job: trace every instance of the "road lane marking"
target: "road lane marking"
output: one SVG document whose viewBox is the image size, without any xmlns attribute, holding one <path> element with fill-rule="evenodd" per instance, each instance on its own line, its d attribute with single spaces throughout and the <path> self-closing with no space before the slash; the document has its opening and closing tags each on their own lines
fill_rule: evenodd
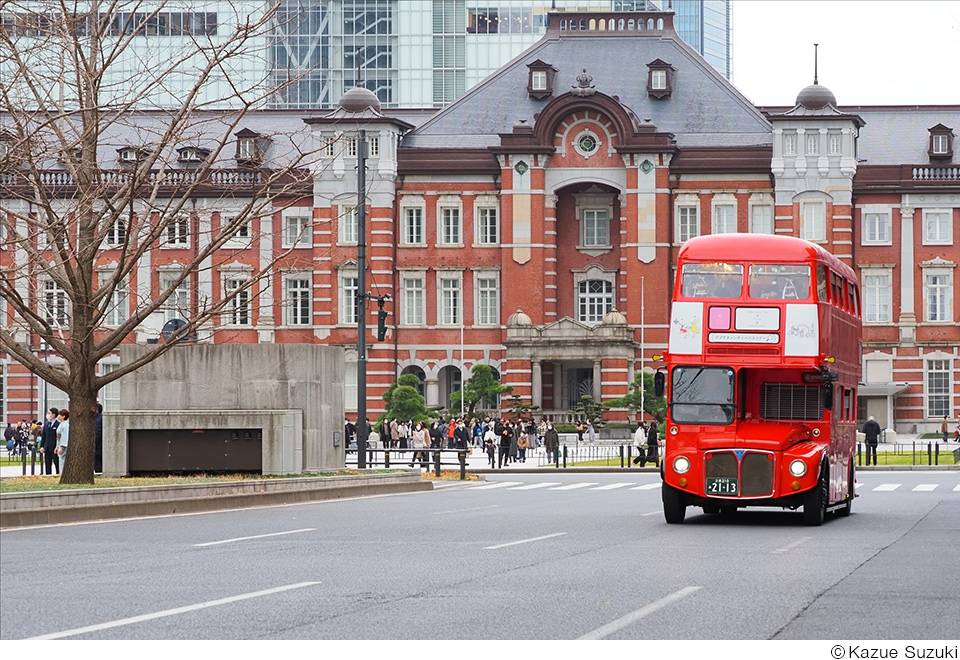
<svg viewBox="0 0 960 660">
<path fill-rule="evenodd" d="M 530 484 L 511 488 L 508 490 L 531 490 L 545 487 L 554 486 L 560 485 L 561 482 L 544 482 L 540 483 Z"/>
<path fill-rule="evenodd" d="M 629 489 L 631 490 L 651 490 L 662 487 L 660 483 L 653 483 L 651 484 L 646 484 Z"/>
<path fill-rule="evenodd" d="M 302 529 L 245 537 L 240 537 L 211 542 L 196 544 L 194 544 L 194 547 L 205 547 L 229 543 L 248 540 L 279 536 L 285 535 L 312 531 L 316 531 L 316 528 L 306 528 Z"/>
<path fill-rule="evenodd" d="M 882 484 L 873 489 L 875 491 L 893 491 L 897 489 L 902 484 Z"/>
<path fill-rule="evenodd" d="M 584 483 L 577 483 L 573 484 L 549 489 L 555 491 L 563 491 L 576 489 L 583 488 L 591 486 L 598 485 L 598 482 L 586 482 Z"/>
<path fill-rule="evenodd" d="M 594 630 L 579 638 L 581 640 L 598 640 L 606 637 L 681 599 L 701 589 L 701 586 L 688 586 L 614 621 Z"/>
<path fill-rule="evenodd" d="M 600 491 L 604 491 L 622 488 L 622 487 L 635 485 L 635 482 L 623 482 L 621 483 L 617 483 L 609 484 L 592 488 L 589 490 Z"/>
<path fill-rule="evenodd" d="M 785 546 L 772 551 L 772 554 L 784 553 L 789 551 L 797 547 L 810 540 L 812 538 L 808 536 L 797 540 Z"/>
<path fill-rule="evenodd" d="M 953 491 L 958 492 L 960 492 L 960 484 L 959 484 L 955 487 L 954 487 Z"/>
<path fill-rule="evenodd" d="M 486 485 L 480 486 L 470 487 L 466 490 L 486 490 L 500 488 L 510 486 L 514 486 L 522 484 L 524 482 L 515 482 L 510 481 L 506 482 L 497 482 Z"/>
<path fill-rule="evenodd" d="M 494 508 L 498 508 L 500 506 L 495 504 L 493 505 L 482 506 L 463 509 L 450 510 L 444 511 L 433 512 L 432 516 L 433 515 L 437 515 L 452 514 L 476 511 Z"/>
<path fill-rule="evenodd" d="M 641 517 L 646 517 L 660 514 L 662 513 L 661 509 L 656 511 L 649 512 L 647 513 L 641 514 Z"/>
<path fill-rule="evenodd" d="M 109 629 L 162 618 L 184 613 L 269 595 L 320 584 L 320 582 L 302 582 L 284 586 L 196 604 L 162 611 L 69 630 L 28 638 L 34 640 L 57 639 Z"/>
<path fill-rule="evenodd" d="M 561 532 L 543 536 L 506 543 L 482 548 L 488 550 L 490 550 L 513 546 L 552 538 L 567 534 L 565 532 Z"/>
<path fill-rule="evenodd" d="M 939 484 L 920 484 L 913 488 L 913 491 L 932 491 L 936 489 Z"/>
</svg>

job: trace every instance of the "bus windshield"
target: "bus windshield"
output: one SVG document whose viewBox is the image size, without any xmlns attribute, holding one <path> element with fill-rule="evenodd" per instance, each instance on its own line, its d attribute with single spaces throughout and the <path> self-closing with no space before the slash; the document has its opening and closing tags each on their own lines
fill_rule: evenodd
<svg viewBox="0 0 960 660">
<path fill-rule="evenodd" d="M 749 269 L 749 296 L 753 299 L 790 299 L 803 300 L 808 298 L 810 293 L 810 267 L 805 265 L 764 264 L 762 265 L 751 265 Z"/>
<path fill-rule="evenodd" d="M 733 422 L 735 413 L 734 398 L 735 375 L 733 370 L 727 367 L 681 367 L 673 368 L 671 390 L 671 408 L 673 421 L 680 423 L 728 425 Z"/>
<path fill-rule="evenodd" d="M 696 298 L 706 297 L 711 298 L 740 298 L 743 284 L 743 266 L 738 264 L 718 263 L 690 263 L 682 266 L 682 287 L 684 296 Z"/>
</svg>

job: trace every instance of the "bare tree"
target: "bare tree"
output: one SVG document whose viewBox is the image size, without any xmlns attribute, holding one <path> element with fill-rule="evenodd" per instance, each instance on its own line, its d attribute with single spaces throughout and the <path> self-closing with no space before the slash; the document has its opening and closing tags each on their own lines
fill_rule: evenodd
<svg viewBox="0 0 960 660">
<path fill-rule="evenodd" d="M 273 249 L 268 265 L 261 262 L 214 296 L 211 282 L 224 264 L 236 261 L 236 241 L 271 240 L 270 236 L 252 236 L 253 221 L 311 193 L 312 151 L 298 146 L 312 143 L 301 122 L 297 135 L 243 131 L 278 90 L 267 86 L 266 58 L 275 3 L 229 3 L 238 9 L 226 15 L 194 12 L 197 3 L 166 1 L 4 1 L 0 40 L 0 217 L 3 232 L 0 256 L 0 295 L 7 303 L 7 317 L 0 326 L 0 347 L 44 381 L 68 393 L 71 412 L 69 457 L 62 472 L 61 483 L 94 483 L 93 409 L 100 389 L 186 340 L 209 338 L 222 322 L 250 312 L 262 282 L 287 253 Z M 148 347 L 142 358 L 99 376 L 96 364 L 124 343 L 137 339 Z M 229 201 L 230 213 L 220 213 L 219 223 L 198 214 L 197 199 Z M 157 280 L 150 274 L 175 249 L 178 269 Z M 173 311 L 183 319 L 158 342 L 159 324 Z M 50 363 L 40 346 L 62 358 Z M 308 223 L 299 230 L 313 233 Z"/>
</svg>

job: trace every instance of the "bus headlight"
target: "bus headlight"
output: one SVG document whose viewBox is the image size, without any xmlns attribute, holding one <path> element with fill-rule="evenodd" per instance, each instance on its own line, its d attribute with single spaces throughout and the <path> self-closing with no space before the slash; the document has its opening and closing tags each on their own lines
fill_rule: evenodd
<svg viewBox="0 0 960 660">
<path fill-rule="evenodd" d="M 797 459 L 792 461 L 789 465 L 789 471 L 793 476 L 797 477 L 801 477 L 807 472 L 807 467 L 804 461 L 799 459 Z"/>
<path fill-rule="evenodd" d="M 691 467 L 689 459 L 683 456 L 680 456 L 675 459 L 673 463 L 673 467 L 674 471 L 678 474 L 684 474 L 689 471 L 690 467 Z"/>
</svg>

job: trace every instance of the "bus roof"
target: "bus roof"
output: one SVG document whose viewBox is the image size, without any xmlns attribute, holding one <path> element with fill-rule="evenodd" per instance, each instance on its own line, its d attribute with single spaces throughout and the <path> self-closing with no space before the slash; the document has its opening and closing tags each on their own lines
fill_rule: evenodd
<svg viewBox="0 0 960 660">
<path fill-rule="evenodd" d="M 679 251 L 679 260 L 698 262 L 725 261 L 751 263 L 785 263 L 816 261 L 826 263 L 839 273 L 854 281 L 857 279 L 854 271 L 832 254 L 819 245 L 794 237 L 765 234 L 741 233 L 701 235 L 686 241 Z"/>
</svg>

